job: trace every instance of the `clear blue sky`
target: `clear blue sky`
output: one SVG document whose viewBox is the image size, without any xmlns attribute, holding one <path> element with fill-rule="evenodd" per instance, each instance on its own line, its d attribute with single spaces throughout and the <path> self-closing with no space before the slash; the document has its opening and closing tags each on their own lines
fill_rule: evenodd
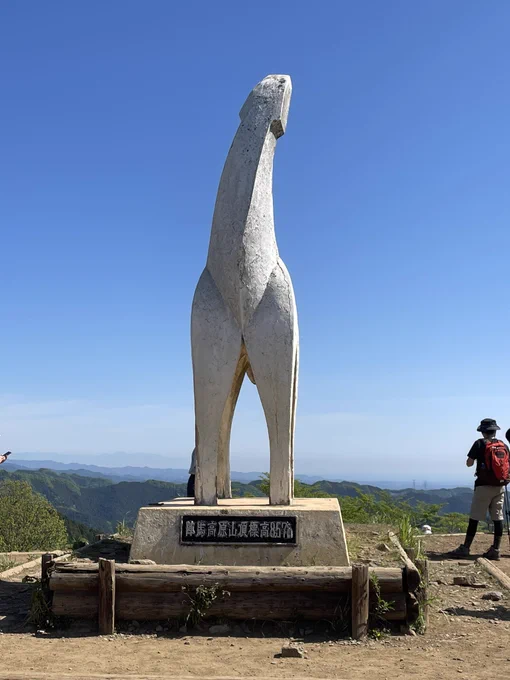
<svg viewBox="0 0 510 680">
<path fill-rule="evenodd" d="M 69 460 L 118 451 L 148 453 L 137 462 L 183 467 L 193 444 L 192 382 L 189 339 L 190 306 L 196 282 L 205 263 L 212 213 L 221 169 L 238 123 L 238 112 L 250 89 L 268 73 L 290 73 L 294 88 L 287 133 L 278 143 L 275 167 L 275 219 L 280 252 L 292 275 L 298 303 L 302 350 L 296 452 L 298 471 L 358 479 L 472 479 L 462 464 L 480 418 L 496 417 L 504 429 L 510 426 L 509 371 L 510 143 L 509 131 L 510 3 L 459 0 L 419 2 L 207 2 L 173 3 L 166 0 L 89 2 L 3 0 L 0 6 L 1 111 L 0 215 L 2 271 L 0 362 L 0 446 L 15 451 L 68 454 Z M 267 435 L 255 388 L 247 383 L 241 397 L 233 433 L 233 467 L 239 470 L 268 469 Z"/>
</svg>

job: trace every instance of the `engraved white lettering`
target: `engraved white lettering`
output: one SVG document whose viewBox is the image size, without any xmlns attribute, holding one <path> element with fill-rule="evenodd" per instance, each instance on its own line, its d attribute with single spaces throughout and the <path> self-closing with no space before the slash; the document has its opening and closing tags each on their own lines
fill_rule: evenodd
<svg viewBox="0 0 510 680">
<path fill-rule="evenodd" d="M 237 533 L 238 538 L 248 538 L 248 521 L 241 521 L 239 524 L 239 528 L 238 535 Z"/>
<path fill-rule="evenodd" d="M 277 539 L 281 538 L 281 522 L 271 522 L 270 525 L 270 537 L 273 538 Z"/>
<path fill-rule="evenodd" d="M 269 538 L 269 532 L 270 526 L 269 522 L 261 522 L 260 525 L 260 537 L 263 538 Z"/>
<path fill-rule="evenodd" d="M 294 534 L 292 526 L 290 522 L 284 522 L 283 525 L 283 538 L 286 539 L 292 539 L 294 538 Z"/>
</svg>

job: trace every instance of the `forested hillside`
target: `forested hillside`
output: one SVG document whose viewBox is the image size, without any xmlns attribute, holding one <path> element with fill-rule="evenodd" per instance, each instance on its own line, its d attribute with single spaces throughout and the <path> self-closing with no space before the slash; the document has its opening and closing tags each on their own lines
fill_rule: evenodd
<svg viewBox="0 0 510 680">
<path fill-rule="evenodd" d="M 45 469 L 8 472 L 0 469 L 0 482 L 7 479 L 28 481 L 34 490 L 42 494 L 66 519 L 68 532 L 74 540 L 82 536 L 90 541 L 95 532 L 114 532 L 118 523 L 124 521 L 129 525 L 134 525 L 139 507 L 149 504 L 168 500 L 174 497 L 186 495 L 186 485 L 182 484 L 152 480 L 141 482 L 126 482 L 114 483 L 104 478 L 57 472 Z M 468 513 L 471 496 L 471 491 L 465 488 L 422 491 L 407 489 L 399 491 L 385 491 L 373 486 L 361 486 L 354 483 L 321 481 L 311 485 L 298 482 L 300 496 L 329 495 L 359 500 L 361 493 L 365 500 L 358 505 L 344 501 L 346 512 L 361 507 L 365 509 L 365 522 L 369 518 L 372 502 L 401 504 L 406 503 L 414 507 L 421 504 L 438 504 L 442 506 L 440 513 Z M 233 482 L 233 496 L 263 497 L 265 489 L 264 480 L 256 480 L 248 484 Z"/>
<path fill-rule="evenodd" d="M 311 490 L 319 489 L 332 495 L 356 497 L 360 490 L 364 493 L 372 495 L 378 498 L 388 495 L 396 501 L 407 501 L 413 506 L 420 502 L 430 504 L 441 504 L 441 514 L 456 512 L 465 514 L 469 513 L 472 495 L 472 489 L 465 487 L 459 487 L 448 489 L 440 489 L 424 490 L 406 489 L 394 491 L 390 491 L 367 485 L 362 486 L 349 482 L 337 482 L 321 481 L 309 486 Z"/>
</svg>

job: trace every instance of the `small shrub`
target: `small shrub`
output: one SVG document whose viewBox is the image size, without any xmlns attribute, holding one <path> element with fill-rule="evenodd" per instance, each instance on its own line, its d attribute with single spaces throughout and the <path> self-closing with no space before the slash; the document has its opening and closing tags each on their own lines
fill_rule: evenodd
<svg viewBox="0 0 510 680">
<path fill-rule="evenodd" d="M 64 522 L 55 508 L 41 495 L 33 491 L 29 483 L 24 481 L 8 481 L 0 483 L 0 551 L 11 551 L 51 550 L 64 548 L 67 544 L 68 539 Z"/>
<path fill-rule="evenodd" d="M 211 586 L 200 585 L 194 590 L 190 590 L 186 587 L 182 588 L 190 600 L 190 609 L 185 620 L 185 624 L 191 623 L 194 627 L 200 623 L 208 610 L 218 597 L 223 597 L 230 596 L 230 592 L 222 590 L 218 583 Z"/>
<path fill-rule="evenodd" d="M 26 624 L 33 626 L 38 629 L 64 629 L 68 627 L 70 623 L 69 618 L 54 615 L 48 603 L 46 595 L 42 587 L 41 580 L 33 577 L 25 577 L 22 582 L 29 582 L 33 584 L 30 609 L 26 622 Z"/>
<path fill-rule="evenodd" d="M 386 614 L 393 609 L 393 605 L 382 597 L 379 582 L 376 575 L 372 572 L 370 579 L 373 595 L 370 599 L 369 624 L 369 636 L 373 639 L 380 639 L 389 633 L 387 626 Z"/>
<path fill-rule="evenodd" d="M 132 537 L 134 533 L 134 528 L 127 524 L 126 518 L 127 514 L 123 519 L 123 520 L 117 523 L 116 528 L 116 533 L 121 536 L 126 537 Z"/>
<path fill-rule="evenodd" d="M 5 557 L 0 557 L 0 573 L 8 570 L 16 566 L 17 564 L 16 560 L 9 559 Z"/>
<path fill-rule="evenodd" d="M 398 523 L 398 538 L 405 551 L 413 550 L 415 559 L 422 557 L 422 546 L 418 529 L 413 526 L 410 516 L 404 515 Z"/>
</svg>

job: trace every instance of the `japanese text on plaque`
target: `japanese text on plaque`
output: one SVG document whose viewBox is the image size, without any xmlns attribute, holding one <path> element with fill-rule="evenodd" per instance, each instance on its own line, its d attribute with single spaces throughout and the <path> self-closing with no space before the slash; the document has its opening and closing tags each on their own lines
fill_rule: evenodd
<svg viewBox="0 0 510 680">
<path fill-rule="evenodd" d="M 296 544 L 296 517 L 234 517 L 223 516 L 219 517 L 190 515 L 182 517 L 181 542 L 188 543 L 262 543 Z"/>
</svg>

